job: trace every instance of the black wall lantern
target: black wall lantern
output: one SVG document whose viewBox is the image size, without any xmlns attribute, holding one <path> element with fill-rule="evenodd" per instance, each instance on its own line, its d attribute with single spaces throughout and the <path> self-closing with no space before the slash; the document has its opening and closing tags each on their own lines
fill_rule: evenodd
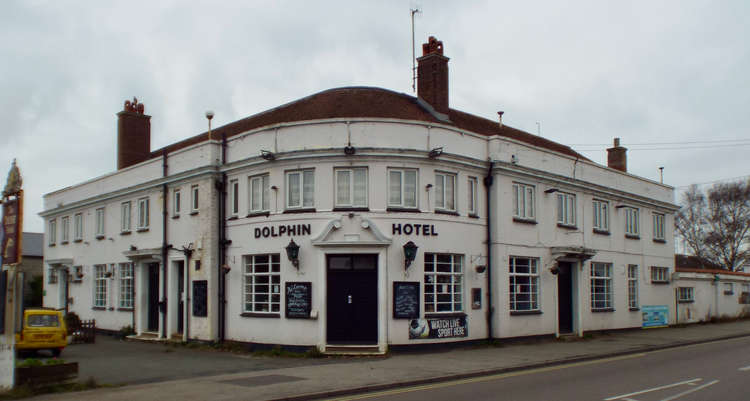
<svg viewBox="0 0 750 401">
<path fill-rule="evenodd" d="M 418 246 L 411 241 L 408 241 L 403 247 L 404 251 L 405 263 L 405 269 L 407 269 L 415 259 L 417 254 Z"/>
<path fill-rule="evenodd" d="M 288 258 L 295 267 L 299 270 L 299 249 L 300 249 L 299 245 L 295 243 L 292 239 L 285 249 L 287 254 Z"/>
</svg>

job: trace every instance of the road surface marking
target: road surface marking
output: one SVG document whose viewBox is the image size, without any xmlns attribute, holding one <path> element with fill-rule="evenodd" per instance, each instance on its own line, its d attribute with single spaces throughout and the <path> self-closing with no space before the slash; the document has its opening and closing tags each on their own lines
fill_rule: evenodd
<svg viewBox="0 0 750 401">
<path fill-rule="evenodd" d="M 746 367 L 739 368 L 738 370 L 741 371 L 746 371 L 750 370 L 750 366 L 746 366 Z"/>
<path fill-rule="evenodd" d="M 424 390 L 441 388 L 459 385 L 489 381 L 518 376 L 552 371 L 574 367 L 581 366 L 604 363 L 614 361 L 643 357 L 647 353 L 640 353 L 603 359 L 573 363 L 520 371 L 478 377 L 430 384 L 413 386 L 399 389 L 387 390 L 373 393 L 369 393 L 358 395 L 352 395 L 328 399 L 330 401 L 353 400 L 358 400 Z"/>
<path fill-rule="evenodd" d="M 660 401 L 671 401 L 681 397 L 688 394 L 695 392 L 712 385 L 720 381 L 718 380 L 714 380 L 705 384 L 689 390 L 683 392 L 664 399 Z"/>
<path fill-rule="evenodd" d="M 604 401 L 621 400 L 631 396 L 638 395 L 651 392 L 660 390 L 670 388 L 693 383 L 697 381 L 701 381 L 701 378 L 697 378 L 689 380 L 675 383 L 671 384 L 643 390 L 626 394 L 605 398 Z"/>
</svg>

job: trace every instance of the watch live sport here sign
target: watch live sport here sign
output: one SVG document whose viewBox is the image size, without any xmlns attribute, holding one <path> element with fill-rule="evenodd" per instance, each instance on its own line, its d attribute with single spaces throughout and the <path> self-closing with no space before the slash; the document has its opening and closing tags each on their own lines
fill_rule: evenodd
<svg viewBox="0 0 750 401">
<path fill-rule="evenodd" d="M 642 327 L 645 328 L 666 327 L 668 324 L 668 307 L 665 305 L 654 305 L 652 306 L 642 306 L 641 309 L 643 322 L 642 323 Z"/>
<path fill-rule="evenodd" d="M 434 339 L 445 338 L 466 337 L 468 333 L 465 316 L 431 319 L 417 319 L 411 320 L 409 327 L 409 339 Z"/>
</svg>

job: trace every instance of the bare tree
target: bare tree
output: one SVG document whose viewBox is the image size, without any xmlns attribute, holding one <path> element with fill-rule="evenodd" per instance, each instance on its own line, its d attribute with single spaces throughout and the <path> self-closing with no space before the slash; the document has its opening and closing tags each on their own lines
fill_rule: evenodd
<svg viewBox="0 0 750 401">
<path fill-rule="evenodd" d="M 710 188 L 705 195 L 697 186 L 691 186 L 683 196 L 681 208 L 675 218 L 675 224 L 676 230 L 696 257 L 703 263 L 718 265 L 730 270 L 737 270 L 750 259 L 750 180 L 744 182 L 726 183 L 717 184 Z"/>
</svg>

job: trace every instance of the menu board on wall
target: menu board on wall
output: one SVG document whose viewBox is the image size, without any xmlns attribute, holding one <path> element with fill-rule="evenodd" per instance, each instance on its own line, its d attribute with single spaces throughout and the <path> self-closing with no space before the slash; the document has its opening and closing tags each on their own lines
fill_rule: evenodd
<svg viewBox="0 0 750 401">
<path fill-rule="evenodd" d="M 393 282 L 393 317 L 396 319 L 415 319 L 419 317 L 420 307 L 420 282 Z"/>
<path fill-rule="evenodd" d="M 286 282 L 285 301 L 286 299 L 285 316 L 287 318 L 309 318 L 311 310 L 311 282 Z"/>
<path fill-rule="evenodd" d="M 193 316 L 202 317 L 207 317 L 207 280 L 199 280 L 197 281 L 193 281 Z"/>
</svg>

